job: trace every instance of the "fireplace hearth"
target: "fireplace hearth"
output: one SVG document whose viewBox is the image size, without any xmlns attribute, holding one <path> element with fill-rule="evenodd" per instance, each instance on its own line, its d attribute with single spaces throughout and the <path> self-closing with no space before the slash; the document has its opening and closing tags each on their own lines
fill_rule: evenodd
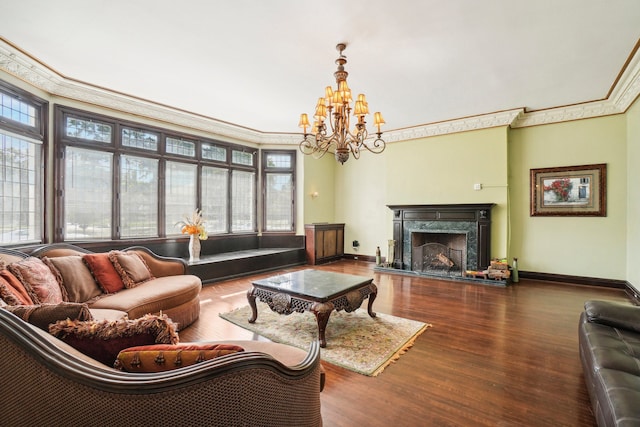
<svg viewBox="0 0 640 427">
<path fill-rule="evenodd" d="M 494 204 L 451 204 L 447 205 L 388 205 L 393 212 L 393 234 L 396 245 L 392 267 L 418 274 L 452 277 L 462 277 L 465 270 L 485 269 L 490 263 L 491 210 Z"/>
</svg>

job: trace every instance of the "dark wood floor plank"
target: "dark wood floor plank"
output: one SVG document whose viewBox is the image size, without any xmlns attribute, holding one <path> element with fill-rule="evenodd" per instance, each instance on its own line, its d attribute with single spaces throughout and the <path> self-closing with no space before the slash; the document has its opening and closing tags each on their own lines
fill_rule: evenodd
<svg viewBox="0 0 640 427">
<path fill-rule="evenodd" d="M 578 352 L 577 324 L 585 301 L 592 299 L 628 301 L 622 290 L 526 280 L 507 288 L 376 272 L 371 263 L 351 260 L 344 260 L 312 268 L 373 277 L 379 292 L 374 304 L 375 311 L 427 322 L 434 325 L 417 339 L 414 346 L 376 378 L 368 377 L 325 363 L 326 385 L 321 398 L 325 426 L 551 426 L 595 426 L 582 376 Z M 263 338 L 221 319 L 218 314 L 247 304 L 246 293 L 253 280 L 270 276 L 272 272 L 218 283 L 205 287 L 201 295 L 202 313 L 200 319 L 179 334 L 182 342 L 192 341 Z"/>
</svg>

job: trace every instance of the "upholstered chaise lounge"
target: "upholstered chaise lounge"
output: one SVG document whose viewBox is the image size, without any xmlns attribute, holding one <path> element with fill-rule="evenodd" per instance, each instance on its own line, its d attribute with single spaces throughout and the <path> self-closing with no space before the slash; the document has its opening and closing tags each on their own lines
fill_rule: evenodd
<svg viewBox="0 0 640 427">
<path fill-rule="evenodd" d="M 309 353 L 289 346 L 270 342 L 244 341 L 226 342 L 241 346 L 244 351 L 220 357 L 197 364 L 159 373 L 127 373 L 105 366 L 87 357 L 41 329 L 25 322 L 6 310 L 0 309 L 0 394 L 1 398 L 0 425 L 7 426 L 282 426 L 318 426 L 322 424 L 320 409 L 320 352 L 316 343 L 311 343 Z"/>
</svg>

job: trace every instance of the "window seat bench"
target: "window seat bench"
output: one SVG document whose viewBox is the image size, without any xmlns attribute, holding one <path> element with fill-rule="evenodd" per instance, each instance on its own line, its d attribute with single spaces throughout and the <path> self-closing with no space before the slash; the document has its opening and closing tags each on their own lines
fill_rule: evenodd
<svg viewBox="0 0 640 427">
<path fill-rule="evenodd" d="M 245 275 L 280 269 L 298 265 L 306 264 L 306 254 L 304 248 L 258 248 L 252 249 L 224 252 L 211 255 L 203 254 L 198 261 L 187 261 L 188 265 L 187 269 L 188 273 L 199 276 L 204 285 L 223 280 L 239 277 Z"/>
</svg>

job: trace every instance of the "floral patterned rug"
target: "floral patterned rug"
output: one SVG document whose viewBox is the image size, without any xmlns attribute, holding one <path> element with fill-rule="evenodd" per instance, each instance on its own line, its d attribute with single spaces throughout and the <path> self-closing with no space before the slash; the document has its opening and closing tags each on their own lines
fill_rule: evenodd
<svg viewBox="0 0 640 427">
<path fill-rule="evenodd" d="M 430 324 L 379 313 L 376 318 L 371 318 L 365 309 L 361 308 L 351 313 L 341 312 L 332 312 L 325 333 L 327 347 L 321 349 L 321 358 L 325 361 L 367 376 L 376 376 L 411 347 L 416 339 Z M 220 315 L 224 319 L 276 342 L 292 345 L 306 350 L 310 342 L 317 339 L 317 324 L 314 315 L 309 312 L 280 315 L 270 310 L 266 304 L 258 302 L 258 316 L 255 324 L 250 324 L 247 319 L 251 316 L 251 310 L 248 305 Z"/>
</svg>

